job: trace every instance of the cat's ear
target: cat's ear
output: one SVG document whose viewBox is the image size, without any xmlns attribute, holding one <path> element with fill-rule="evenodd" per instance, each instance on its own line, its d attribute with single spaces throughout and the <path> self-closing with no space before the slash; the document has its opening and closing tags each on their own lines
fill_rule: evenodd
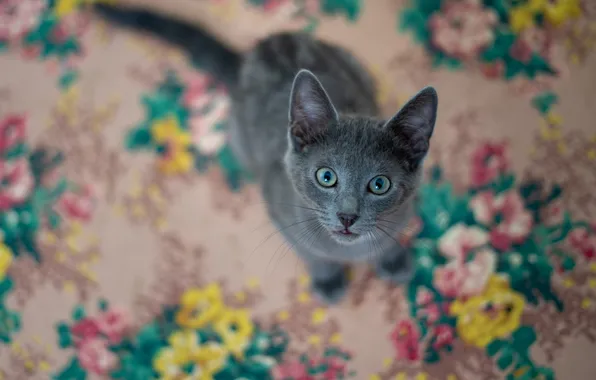
<svg viewBox="0 0 596 380">
<path fill-rule="evenodd" d="M 409 161 L 416 166 L 420 163 L 427 153 L 429 149 L 430 139 L 433 132 L 437 116 L 438 98 L 436 90 L 430 86 L 423 89 L 403 106 L 401 110 L 386 123 L 385 128 L 394 135 L 399 151 L 406 155 Z"/>
<path fill-rule="evenodd" d="M 338 115 L 329 97 L 320 82 L 312 72 L 303 69 L 298 72 L 294 79 L 290 99 L 289 117 L 290 129 L 290 138 L 294 146 L 297 150 L 302 151 L 307 146 L 315 142 L 318 136 L 322 134 L 329 124 L 338 120 Z"/>
</svg>

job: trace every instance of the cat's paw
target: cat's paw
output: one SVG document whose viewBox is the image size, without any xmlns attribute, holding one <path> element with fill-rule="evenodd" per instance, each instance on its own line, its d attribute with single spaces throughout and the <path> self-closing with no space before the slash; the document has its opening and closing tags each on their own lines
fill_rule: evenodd
<svg viewBox="0 0 596 380">
<path fill-rule="evenodd" d="M 396 246 L 395 249 L 382 256 L 376 264 L 376 272 L 379 278 L 390 282 L 396 285 L 402 285 L 408 283 L 412 278 L 414 273 L 411 252 L 407 249 L 400 246 Z"/>
<path fill-rule="evenodd" d="M 329 278 L 313 280 L 311 287 L 311 290 L 316 297 L 322 302 L 329 305 L 337 304 L 344 298 L 349 286 L 349 278 L 347 270 L 342 270 L 337 272 Z"/>
</svg>

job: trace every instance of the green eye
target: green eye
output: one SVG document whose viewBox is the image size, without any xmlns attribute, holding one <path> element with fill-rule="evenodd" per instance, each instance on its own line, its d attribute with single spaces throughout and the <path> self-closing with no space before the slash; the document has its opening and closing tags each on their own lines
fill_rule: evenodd
<svg viewBox="0 0 596 380">
<path fill-rule="evenodd" d="M 324 167 L 317 170 L 316 175 L 317 182 L 322 186 L 325 187 L 333 187 L 337 182 L 337 177 L 335 173 L 332 169 Z"/>
<path fill-rule="evenodd" d="M 391 185 L 390 179 L 385 176 L 378 176 L 376 177 L 375 177 L 370 181 L 368 186 L 370 191 L 374 194 L 379 195 L 385 194 L 389 189 Z"/>
</svg>

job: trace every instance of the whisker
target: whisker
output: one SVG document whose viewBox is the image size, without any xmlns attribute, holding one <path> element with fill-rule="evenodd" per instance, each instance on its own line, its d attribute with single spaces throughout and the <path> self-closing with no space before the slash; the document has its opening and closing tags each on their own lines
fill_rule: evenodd
<svg viewBox="0 0 596 380">
<path fill-rule="evenodd" d="M 401 245 L 401 243 L 397 240 L 389 233 L 377 225 L 376 228 L 385 234 L 394 241 L 395 241 L 396 244 Z"/>
<path fill-rule="evenodd" d="M 308 218 L 308 219 L 296 222 L 293 223 L 280 229 L 276 229 L 258 244 L 248 256 L 248 260 L 252 256 L 257 249 L 267 242 L 270 238 L 274 236 L 274 235 L 294 226 L 314 220 L 317 219 L 314 217 L 312 218 Z"/>
</svg>

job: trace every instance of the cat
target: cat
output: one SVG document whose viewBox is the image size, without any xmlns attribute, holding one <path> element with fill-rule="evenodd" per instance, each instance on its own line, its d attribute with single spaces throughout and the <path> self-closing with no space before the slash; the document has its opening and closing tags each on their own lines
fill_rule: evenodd
<svg viewBox="0 0 596 380">
<path fill-rule="evenodd" d="M 254 175 L 261 189 L 271 220 L 308 269 L 312 291 L 325 303 L 334 304 L 342 300 L 349 286 L 349 264 L 364 262 L 373 265 L 378 276 L 395 284 L 406 284 L 413 275 L 413 255 L 395 239 L 404 229 L 413 215 L 413 203 L 421 178 L 422 164 L 428 151 L 437 116 L 438 96 L 434 88 L 426 87 L 413 97 L 390 119 L 381 118 L 376 99 L 375 82 L 363 65 L 345 49 L 316 39 L 307 34 L 285 32 L 266 37 L 239 60 L 231 85 L 232 110 L 229 134 L 231 148 L 244 167 Z M 158 17 L 144 13 L 144 17 Z"/>
</svg>

